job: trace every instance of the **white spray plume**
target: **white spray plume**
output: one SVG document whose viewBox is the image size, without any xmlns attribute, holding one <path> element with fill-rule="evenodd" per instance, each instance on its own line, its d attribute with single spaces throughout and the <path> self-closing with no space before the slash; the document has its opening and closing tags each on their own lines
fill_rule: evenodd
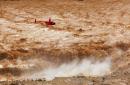
<svg viewBox="0 0 130 85">
<path fill-rule="evenodd" d="M 44 79 L 48 80 L 52 80 L 56 77 L 65 77 L 80 76 L 102 76 L 109 73 L 111 68 L 111 59 L 109 58 L 107 58 L 103 61 L 98 61 L 92 62 L 92 60 L 88 59 L 84 59 L 81 61 L 75 60 L 70 63 L 64 64 L 59 65 L 61 66 L 55 67 L 50 67 L 39 72 L 35 73 L 32 75 L 27 77 L 26 75 L 27 80 L 28 79 L 34 80 L 46 78 Z"/>
</svg>

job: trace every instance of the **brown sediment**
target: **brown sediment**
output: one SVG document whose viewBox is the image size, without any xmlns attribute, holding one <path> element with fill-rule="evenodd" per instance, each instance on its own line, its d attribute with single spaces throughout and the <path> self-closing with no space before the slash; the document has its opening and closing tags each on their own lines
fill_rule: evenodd
<svg viewBox="0 0 130 85">
<path fill-rule="evenodd" d="M 98 82 L 110 84 L 113 82 L 118 85 L 119 85 L 118 81 L 126 84 L 127 85 L 129 73 L 129 69 L 130 39 L 130 34 L 129 30 L 130 26 L 129 13 L 130 0 L 99 0 L 101 1 L 93 0 L 52 0 L 43 0 L 45 1 L 37 0 L 1 0 L 0 3 L 0 65 L 6 66 L 0 69 L 0 74 L 9 73 L 15 76 L 20 74 L 25 71 L 19 69 L 18 67 L 14 68 L 6 68 L 9 66 L 6 64 L 14 64 L 12 65 L 18 64 L 17 60 L 20 59 L 21 64 L 29 64 L 31 59 L 37 59 L 47 66 L 51 63 L 52 64 L 57 64 L 68 63 L 76 59 L 81 60 L 85 58 L 95 58 L 95 60 L 106 59 L 104 58 L 108 57 L 112 58 L 112 74 L 107 76 L 106 80 L 100 81 L 95 81 L 100 85 L 102 84 Z M 50 16 L 56 23 L 55 27 L 48 28 L 39 24 L 34 23 L 34 19 L 43 20 L 47 20 Z M 122 76 L 125 77 L 123 82 L 120 80 Z M 36 65 L 34 69 L 40 65 L 37 62 Z M 74 78 L 75 81 L 81 78 Z M 15 74 L 16 69 L 18 71 Z M 69 78 L 67 79 L 73 80 Z M 85 79 L 83 78 L 81 81 Z M 57 84 L 57 80 L 55 80 Z M 62 84 L 66 84 L 65 82 Z M 29 71 L 31 70 L 26 70 Z"/>
</svg>

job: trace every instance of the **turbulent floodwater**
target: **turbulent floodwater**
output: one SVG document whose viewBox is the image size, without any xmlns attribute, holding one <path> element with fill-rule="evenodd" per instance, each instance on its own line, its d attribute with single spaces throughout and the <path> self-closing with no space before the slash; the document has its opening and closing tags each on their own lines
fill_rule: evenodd
<svg viewBox="0 0 130 85">
<path fill-rule="evenodd" d="M 88 59 L 84 59 L 80 61 L 79 60 L 75 60 L 69 63 L 65 63 L 57 66 L 53 66 L 53 65 L 49 67 L 41 69 L 40 71 L 37 71 L 33 73 L 30 75 L 27 74 L 29 73 L 25 73 L 25 76 L 21 76 L 23 77 L 20 79 L 25 80 L 23 79 L 27 80 L 25 79 L 30 80 L 34 80 L 43 79 L 45 78 L 47 80 L 52 80 L 56 77 L 66 77 L 81 76 L 101 76 L 108 75 L 111 71 L 111 62 L 110 58 L 106 58 L 105 60 L 100 61 L 96 60 L 96 61 Z M 27 75 L 29 76 L 26 76 Z"/>
<path fill-rule="evenodd" d="M 99 75 L 100 78 L 105 77 L 99 82 L 103 82 L 109 84 L 115 82 L 117 85 L 122 84 L 127 85 L 129 78 L 130 46 L 130 0 L 99 0 L 101 1 L 93 0 L 47 0 L 0 0 L 0 81 L 15 80 L 35 80 L 44 78 L 47 80 L 53 80 L 56 76 L 61 78 L 58 80 L 62 80 L 61 77 L 68 77 L 73 79 L 73 76 L 94 76 L 97 80 Z M 43 24 L 39 23 L 35 23 L 35 19 L 39 21 L 47 21 L 50 16 L 56 24 L 49 27 Z M 81 80 L 77 82 L 82 82 L 82 78 Z M 72 85 L 79 85 L 76 83 Z M 75 79 L 80 79 L 79 77 Z"/>
</svg>

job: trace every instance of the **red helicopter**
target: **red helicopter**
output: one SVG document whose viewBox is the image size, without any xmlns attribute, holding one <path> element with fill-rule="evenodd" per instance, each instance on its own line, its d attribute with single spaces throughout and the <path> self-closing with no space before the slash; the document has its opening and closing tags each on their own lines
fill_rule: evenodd
<svg viewBox="0 0 130 85">
<path fill-rule="evenodd" d="M 46 25 L 47 27 L 55 25 L 56 23 L 51 20 L 51 18 L 49 18 L 48 21 L 46 21 L 38 20 L 38 22 L 35 18 L 35 23 L 38 23 L 42 25 Z"/>
</svg>

